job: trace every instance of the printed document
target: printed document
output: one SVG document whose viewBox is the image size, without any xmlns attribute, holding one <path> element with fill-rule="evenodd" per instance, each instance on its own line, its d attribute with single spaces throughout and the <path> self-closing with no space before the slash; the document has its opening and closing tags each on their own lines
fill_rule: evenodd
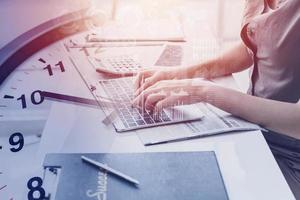
<svg viewBox="0 0 300 200">
<path fill-rule="evenodd" d="M 159 144 L 167 142 L 172 142 L 190 139 L 220 134 L 237 131 L 246 131 L 264 129 L 259 126 L 236 117 L 212 106 L 201 103 L 198 105 L 204 114 L 204 118 L 198 121 L 191 122 L 172 125 L 163 126 L 146 129 L 138 130 L 137 133 L 144 145 L 152 145 Z"/>
</svg>

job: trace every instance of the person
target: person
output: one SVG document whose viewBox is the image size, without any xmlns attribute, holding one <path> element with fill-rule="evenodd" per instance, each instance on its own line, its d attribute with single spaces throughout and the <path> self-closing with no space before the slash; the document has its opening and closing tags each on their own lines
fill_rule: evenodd
<svg viewBox="0 0 300 200">
<path fill-rule="evenodd" d="M 300 81 L 300 0 L 294 0 L 246 0 L 246 3 L 241 32 L 241 40 L 239 44 L 219 57 L 193 66 L 181 68 L 154 68 L 138 73 L 135 83 L 136 90 L 133 102 L 134 106 L 143 106 L 147 109 L 157 110 L 174 105 L 179 102 L 186 104 L 191 104 L 199 102 L 206 102 L 246 120 L 260 125 L 269 130 L 268 132 L 263 132 L 264 136 L 288 183 L 296 198 L 300 200 Z M 251 66 L 251 82 L 248 94 L 243 93 L 222 87 L 205 80 L 245 70 Z"/>
</svg>

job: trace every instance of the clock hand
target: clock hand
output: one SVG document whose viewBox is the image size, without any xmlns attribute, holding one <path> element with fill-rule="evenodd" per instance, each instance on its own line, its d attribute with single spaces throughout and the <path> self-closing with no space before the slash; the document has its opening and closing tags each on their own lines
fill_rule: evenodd
<svg viewBox="0 0 300 200">
<path fill-rule="evenodd" d="M 46 98 L 47 99 L 62 102 L 73 103 L 77 103 L 90 106 L 105 107 L 111 108 L 115 108 L 115 105 L 116 101 L 109 101 L 107 97 L 107 101 L 100 100 L 96 101 L 96 100 L 79 97 L 68 95 L 50 92 L 46 91 L 42 91 L 41 93 L 42 97 Z M 114 110 L 101 121 L 106 125 L 108 125 L 112 123 L 113 121 L 117 116 L 117 114 L 115 110 Z"/>
<path fill-rule="evenodd" d="M 115 107 L 115 103 L 117 103 L 120 101 L 115 101 L 109 98 L 105 98 L 105 100 L 97 100 L 85 98 L 74 96 L 63 94 L 50 92 L 46 91 L 42 91 L 41 94 L 44 98 L 51 100 L 57 101 L 61 101 L 71 103 L 77 103 L 86 105 L 95 106 L 100 107 L 98 106 L 105 107 L 113 108 Z"/>
</svg>

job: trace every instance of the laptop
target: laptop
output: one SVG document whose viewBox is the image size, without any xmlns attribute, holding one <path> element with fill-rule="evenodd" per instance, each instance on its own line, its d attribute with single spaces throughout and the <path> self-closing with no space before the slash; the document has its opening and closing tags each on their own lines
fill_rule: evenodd
<svg viewBox="0 0 300 200">
<path fill-rule="evenodd" d="M 95 80 L 94 79 L 93 84 L 90 88 L 100 105 L 103 100 L 108 100 L 112 102 L 113 106 L 101 106 L 107 117 L 103 122 L 113 124 L 117 132 L 121 133 L 123 132 L 164 125 L 201 120 L 204 115 L 198 105 L 177 105 L 171 108 L 165 109 L 158 113 L 152 113 L 154 112 L 133 107 L 132 104 L 134 89 L 134 77 L 131 76 L 113 79 Z M 164 66 L 173 67 L 181 65 L 183 54 L 182 45 L 168 44 L 159 48 L 160 53 L 158 55 L 154 52 L 150 53 L 142 52 L 143 48 L 138 48 L 139 55 L 141 55 L 139 61 L 122 56 L 115 50 L 112 52 L 108 52 L 107 55 L 102 55 L 98 59 L 102 61 L 100 63 L 95 60 L 91 61 L 95 58 L 89 58 L 89 62 L 94 69 L 98 72 L 99 66 L 113 72 L 116 70 L 127 70 L 124 72 L 132 72 L 132 74 L 136 73 L 136 67 L 132 67 L 130 63 L 134 61 L 139 63 L 138 65 L 145 69 L 148 66 Z"/>
<path fill-rule="evenodd" d="M 201 110 L 196 104 L 190 105 L 177 105 L 173 107 L 165 109 L 158 113 L 154 113 L 151 111 L 138 108 L 132 106 L 132 101 L 134 97 L 133 92 L 134 94 L 134 77 L 127 77 L 125 78 L 112 79 L 106 80 L 99 80 L 96 87 L 100 89 L 95 90 L 95 97 L 101 99 L 105 98 L 109 99 L 113 102 L 114 106 L 112 107 L 103 107 L 104 112 L 108 116 L 113 112 L 116 114 L 112 121 L 113 124 L 117 132 L 123 132 L 145 128 L 165 125 L 198 120 L 202 119 L 204 115 Z"/>
</svg>

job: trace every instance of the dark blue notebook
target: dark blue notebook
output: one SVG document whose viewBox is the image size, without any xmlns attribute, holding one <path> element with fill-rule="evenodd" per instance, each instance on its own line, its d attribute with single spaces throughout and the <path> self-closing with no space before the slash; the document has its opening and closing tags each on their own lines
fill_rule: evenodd
<svg viewBox="0 0 300 200">
<path fill-rule="evenodd" d="M 185 153 L 147 153 L 125 154 L 48 154 L 45 159 L 44 164 L 45 169 L 50 169 L 51 172 L 58 176 L 57 170 L 59 169 L 59 176 L 55 187 L 49 187 L 49 180 L 44 180 L 45 185 L 49 188 L 57 188 L 49 192 L 51 199 L 62 200 L 154 200 L 158 199 L 165 200 L 228 200 L 227 194 L 214 152 L 187 152 Z M 138 180 L 140 184 L 138 187 L 114 175 L 105 172 L 81 160 L 82 155 L 105 164 L 117 170 Z"/>
</svg>

